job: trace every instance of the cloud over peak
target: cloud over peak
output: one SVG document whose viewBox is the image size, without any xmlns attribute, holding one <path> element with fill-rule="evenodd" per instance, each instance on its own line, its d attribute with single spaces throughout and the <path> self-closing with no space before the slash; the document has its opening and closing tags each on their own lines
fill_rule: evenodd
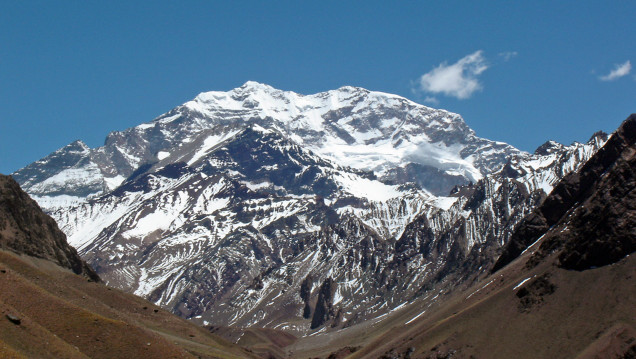
<svg viewBox="0 0 636 359">
<path fill-rule="evenodd" d="M 630 73 L 631 69 L 631 63 L 629 60 L 624 63 L 615 65 L 614 69 L 608 74 L 604 76 L 600 76 L 599 79 L 603 81 L 611 81 L 627 75 Z"/>
<path fill-rule="evenodd" d="M 442 93 L 447 96 L 455 97 L 459 99 L 466 99 L 472 96 L 473 93 L 482 89 L 482 85 L 479 81 L 478 76 L 485 71 L 488 67 L 486 60 L 482 54 L 483 50 L 479 50 L 462 58 L 455 63 L 450 65 L 446 62 L 442 63 L 429 72 L 423 75 L 419 79 L 420 89 L 425 92 L 436 94 Z"/>
</svg>

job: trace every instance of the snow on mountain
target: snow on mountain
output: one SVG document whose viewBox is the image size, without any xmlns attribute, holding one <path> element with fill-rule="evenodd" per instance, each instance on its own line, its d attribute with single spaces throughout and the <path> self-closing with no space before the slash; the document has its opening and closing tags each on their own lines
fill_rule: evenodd
<svg viewBox="0 0 636 359">
<path fill-rule="evenodd" d="M 99 168 L 91 159 L 91 149 L 81 141 L 76 141 L 64 147 L 12 174 L 12 175 L 30 195 L 54 197 L 59 196 L 86 197 L 104 192 L 104 177 Z"/>
<path fill-rule="evenodd" d="M 94 149 L 84 148 L 81 163 L 74 148 L 61 148 L 56 156 L 45 158 L 15 173 L 29 190 L 32 185 L 44 186 L 32 193 L 63 194 L 82 197 L 113 189 L 142 166 L 160 161 L 174 161 L 182 148 L 199 146 L 198 156 L 202 156 L 209 147 L 247 126 L 258 125 L 266 129 L 276 130 L 298 144 L 342 166 L 373 172 L 381 179 L 400 184 L 412 182 L 437 195 L 445 195 L 454 185 L 477 181 L 486 174 L 500 167 L 510 155 L 521 153 L 510 145 L 477 137 L 459 115 L 423 106 L 398 96 L 349 86 L 313 95 L 302 95 L 253 82 L 249 82 L 229 92 L 206 92 L 150 122 L 119 132 L 109 133 L 104 146 Z M 58 157 L 68 157 L 89 174 L 82 174 L 82 178 L 91 178 L 90 184 L 65 188 L 63 192 L 56 192 L 54 184 L 43 182 L 58 173 L 47 171 L 49 162 L 51 169 L 59 170 Z"/>
<path fill-rule="evenodd" d="M 501 170 L 508 175 L 525 184 L 528 191 L 532 191 L 541 188 L 546 195 L 550 193 L 555 185 L 568 173 L 575 171 L 591 157 L 598 149 L 604 145 L 608 138 L 606 134 L 601 132 L 593 135 L 586 144 L 577 143 L 567 146 L 552 141 L 548 141 L 537 149 L 533 155 L 519 155 L 511 157 L 511 161 Z"/>
<path fill-rule="evenodd" d="M 186 317 L 200 316 L 209 321 L 227 320 L 231 323 L 254 324 L 270 317 L 254 320 L 252 309 L 267 304 L 261 299 L 280 291 L 288 280 L 255 292 L 252 284 L 265 269 L 284 266 L 286 275 L 302 281 L 310 268 L 303 260 L 310 260 L 322 270 L 321 262 L 337 265 L 324 257 L 331 249 L 320 257 L 310 254 L 310 243 L 305 251 L 297 248 L 303 239 L 323 237 L 319 234 L 331 225 L 339 226 L 346 217 L 383 242 L 402 232 L 408 221 L 424 209 L 433 210 L 438 207 L 439 199 L 411 185 L 389 185 L 375 180 L 373 174 L 339 166 L 304 149 L 275 131 L 253 125 L 211 147 L 199 158 L 200 147 L 192 147 L 193 153 L 180 152 L 181 159 L 197 159 L 189 165 L 184 161 L 166 164 L 160 162 L 108 194 L 77 205 L 52 211 L 70 240 L 108 283 L 146 297 Z M 242 310 L 226 309 L 228 301 L 243 297 Z M 291 291 L 284 298 L 292 304 L 298 295 Z M 347 246 L 354 247 L 360 240 L 352 236 Z M 304 332 L 309 329 L 307 324 L 296 329 Z M 340 231 L 337 240 L 347 234 Z M 369 223 L 365 225 L 356 215 Z M 270 310 L 277 306 L 268 304 Z"/>
<path fill-rule="evenodd" d="M 221 325 L 275 327 L 305 334 L 322 327 L 339 328 L 376 317 L 415 299 L 467 282 L 489 268 L 516 224 L 541 202 L 559 179 L 580 167 L 606 140 L 600 133 L 587 143 L 564 146 L 550 141 L 530 155 L 503 143 L 478 138 L 458 115 L 420 105 L 398 96 L 351 87 L 310 95 L 301 95 L 250 82 L 229 92 L 207 92 L 148 123 L 109 135 L 103 147 L 92 149 L 77 141 L 13 174 L 18 181 L 52 214 L 79 252 L 109 284 L 145 297 L 184 317 Z"/>
<path fill-rule="evenodd" d="M 534 154 L 520 154 L 512 157 L 506 165 L 474 184 L 455 188 L 452 195 L 458 198 L 448 210 L 415 219 L 413 223 L 424 220 L 432 224 L 426 226 L 408 225 L 400 241 L 407 238 L 412 241 L 427 234 L 426 227 L 430 226 L 438 235 L 426 239 L 427 243 L 422 245 L 445 248 L 447 254 L 439 269 L 442 276 L 462 280 L 480 274 L 492 267 L 502 248 L 508 241 L 518 223 L 544 200 L 558 182 L 569 173 L 578 171 L 596 151 L 604 145 L 609 137 L 603 133 L 597 133 L 586 144 L 576 143 L 569 146 L 559 145 L 548 153 L 539 150 Z"/>
<path fill-rule="evenodd" d="M 176 121 L 181 122 L 186 118 L 210 124 L 229 124 L 238 121 L 255 122 L 267 128 L 275 128 L 307 148 L 342 165 L 374 172 L 380 177 L 386 176 L 390 171 L 410 163 L 414 163 L 442 170 L 449 176 L 459 176 L 469 181 L 475 181 L 501 165 L 507 155 L 519 152 L 510 145 L 478 138 L 459 115 L 423 106 L 398 96 L 349 86 L 313 95 L 302 95 L 291 92 L 278 90 L 263 84 L 249 82 L 241 87 L 228 92 L 208 92 L 200 94 L 193 100 L 157 119 L 153 123 L 165 125 Z"/>
</svg>

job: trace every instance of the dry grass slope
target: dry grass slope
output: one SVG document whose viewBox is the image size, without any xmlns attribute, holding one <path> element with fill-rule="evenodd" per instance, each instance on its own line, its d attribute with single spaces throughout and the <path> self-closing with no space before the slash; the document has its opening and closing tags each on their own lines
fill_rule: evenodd
<svg viewBox="0 0 636 359">
<path fill-rule="evenodd" d="M 254 357 L 251 353 L 161 309 L 138 297 L 118 291 L 88 280 L 45 260 L 19 255 L 5 251 L 0 252 L 0 357 L 53 358 L 239 358 Z M 20 323 L 11 322 L 7 315 L 18 318 Z"/>
</svg>

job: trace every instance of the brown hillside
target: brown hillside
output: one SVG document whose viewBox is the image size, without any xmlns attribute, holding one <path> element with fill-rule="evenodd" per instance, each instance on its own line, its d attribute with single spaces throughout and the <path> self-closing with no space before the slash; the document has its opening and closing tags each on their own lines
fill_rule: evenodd
<svg viewBox="0 0 636 359">
<path fill-rule="evenodd" d="M 45 260 L 20 255 L 0 250 L 0 353 L 0 357 L 11 354 L 17 357 L 34 358 L 182 358 L 236 358 L 253 357 L 249 352 L 218 337 L 149 303 L 142 299 L 85 279 Z"/>
</svg>

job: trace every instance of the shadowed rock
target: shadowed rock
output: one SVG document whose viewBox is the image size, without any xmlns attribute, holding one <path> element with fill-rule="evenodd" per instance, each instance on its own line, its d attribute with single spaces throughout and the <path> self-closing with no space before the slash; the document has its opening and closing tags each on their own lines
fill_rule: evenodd
<svg viewBox="0 0 636 359">
<path fill-rule="evenodd" d="M 516 258 L 530 245 L 542 236 L 546 236 L 539 248 L 527 264 L 533 266 L 548 255 L 560 250 L 559 259 L 559 266 L 568 269 L 582 270 L 614 263 L 636 250 L 636 114 L 631 114 L 607 142 L 580 170 L 565 177 L 539 207 L 521 222 L 493 268 L 493 272 L 501 268 Z"/>
<path fill-rule="evenodd" d="M 26 194 L 12 177 L 0 175 L 0 248 L 18 253 L 49 260 L 71 270 L 77 274 L 81 274 L 95 281 L 100 281 L 99 276 L 79 256 L 74 248 L 68 245 L 65 234 L 59 229 L 55 221 L 41 210 L 37 203 Z"/>
</svg>

